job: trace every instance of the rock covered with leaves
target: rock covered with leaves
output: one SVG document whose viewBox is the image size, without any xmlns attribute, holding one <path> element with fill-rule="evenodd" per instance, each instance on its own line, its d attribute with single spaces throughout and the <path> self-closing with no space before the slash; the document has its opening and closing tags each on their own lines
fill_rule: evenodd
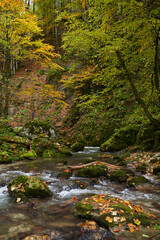
<svg viewBox="0 0 160 240">
<path fill-rule="evenodd" d="M 136 229 L 138 231 L 141 226 L 146 227 L 151 227 L 157 224 L 156 216 L 150 213 L 146 212 L 143 208 L 128 201 L 125 201 L 119 198 L 113 197 L 103 194 L 101 195 L 96 195 L 89 197 L 83 199 L 76 204 L 75 210 L 75 214 L 80 217 L 96 221 L 99 225 L 108 229 L 112 228 L 113 230 L 119 228 L 119 232 L 122 229 L 128 230 L 132 232 Z"/>
<path fill-rule="evenodd" d="M 24 176 L 19 176 L 9 183 L 7 187 L 8 187 L 8 191 L 10 196 L 15 198 L 16 202 L 26 201 L 28 197 L 36 197 L 34 198 L 40 197 L 44 198 L 45 197 L 50 197 L 52 196 L 52 192 L 49 190 L 48 185 L 39 178 L 35 176 L 27 177 L 29 176 L 22 175 Z"/>
</svg>

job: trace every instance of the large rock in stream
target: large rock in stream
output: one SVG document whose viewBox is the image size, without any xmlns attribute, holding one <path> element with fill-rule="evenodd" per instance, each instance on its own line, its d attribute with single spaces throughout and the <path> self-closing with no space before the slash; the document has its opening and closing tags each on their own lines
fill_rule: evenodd
<svg viewBox="0 0 160 240">
<path fill-rule="evenodd" d="M 75 214 L 80 217 L 96 221 L 99 225 L 100 226 L 109 229 L 113 229 L 113 231 L 117 229 L 118 226 L 119 231 L 124 230 L 134 231 L 139 229 L 139 227 L 148 228 L 152 227 L 156 222 L 157 221 L 155 216 L 143 210 L 143 208 L 128 201 L 123 200 L 119 198 L 113 197 L 104 194 L 100 195 L 96 195 L 89 197 L 85 198 L 78 202 L 75 208 Z"/>
<path fill-rule="evenodd" d="M 52 196 L 52 192 L 49 189 L 46 183 L 44 182 L 39 178 L 35 176 L 33 176 L 29 177 L 24 175 L 25 176 L 19 176 L 8 184 L 8 191 L 10 196 L 15 198 L 16 202 L 26 201 L 28 197 L 33 197 L 37 198 L 38 197 L 42 198 L 46 197 L 50 197 Z"/>
</svg>

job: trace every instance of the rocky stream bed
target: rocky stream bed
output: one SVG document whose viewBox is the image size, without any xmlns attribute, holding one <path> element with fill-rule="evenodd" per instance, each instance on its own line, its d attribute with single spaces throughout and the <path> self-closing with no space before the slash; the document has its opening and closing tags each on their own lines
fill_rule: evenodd
<svg viewBox="0 0 160 240">
<path fill-rule="evenodd" d="M 99 160 L 115 164 L 120 155 L 112 155 L 99 152 L 99 148 L 86 147 L 83 151 L 76 153 L 71 157 L 65 158 L 67 161 L 67 165 L 59 164 L 55 163 L 51 160 L 40 159 L 32 161 L 17 162 L 7 165 L 0 165 L 0 239 L 7 240 L 34 240 L 38 239 L 69 240 L 101 240 L 114 239 L 116 240 L 137 239 L 141 240 L 146 239 L 160 240 L 160 234 L 159 224 L 160 214 L 160 180 L 158 176 L 152 174 L 148 171 L 145 173 L 140 172 L 136 174 L 145 176 L 148 182 L 132 187 L 128 186 L 125 182 L 119 182 L 109 178 L 100 177 L 98 178 L 89 178 L 76 176 L 76 171 L 73 171 L 71 176 L 68 178 L 58 174 L 67 170 L 68 165 L 77 165 L 81 162 L 82 163 Z M 86 200 L 90 199 L 97 204 L 97 208 L 104 210 L 104 206 L 108 200 L 105 197 L 106 195 L 114 198 L 114 201 L 118 199 L 134 210 L 133 206 L 137 206 L 143 207 L 143 211 L 153 216 L 155 222 L 152 228 L 149 223 L 144 226 L 135 218 L 134 224 L 130 223 L 131 225 L 119 223 L 115 227 L 111 223 L 118 218 L 118 211 L 114 210 L 110 217 L 107 215 L 105 220 L 107 224 L 102 226 L 95 218 L 91 217 L 92 211 L 88 209 L 85 216 L 76 213 L 75 208 L 81 201 L 85 202 Z M 30 198 L 28 202 L 17 202 L 8 195 L 7 184 L 12 180 L 21 175 L 33 176 L 37 176 L 47 183 L 53 196 L 48 198 Z M 132 160 L 129 169 L 136 168 L 136 164 Z M 120 219 L 124 221 L 123 213 Z M 148 155 L 144 155 L 146 160 Z M 137 155 L 135 155 L 134 160 L 136 159 Z M 142 157 L 140 161 L 143 163 Z M 86 207 L 88 203 L 84 205 Z"/>
</svg>

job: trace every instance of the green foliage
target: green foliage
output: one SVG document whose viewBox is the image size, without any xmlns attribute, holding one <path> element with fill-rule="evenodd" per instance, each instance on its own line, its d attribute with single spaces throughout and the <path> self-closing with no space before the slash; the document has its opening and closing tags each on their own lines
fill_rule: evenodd
<svg viewBox="0 0 160 240">
<path fill-rule="evenodd" d="M 146 125 L 149 121 L 145 115 L 141 105 L 138 105 L 135 101 L 136 96 L 131 87 L 126 72 L 122 67 L 117 56 L 116 52 L 119 51 L 123 58 L 130 76 L 132 76 L 134 84 L 145 104 L 152 116 L 159 119 L 159 104 L 158 95 L 159 90 L 156 86 L 155 57 L 156 46 L 155 44 L 159 31 L 160 21 L 159 16 L 160 8 L 158 0 L 151 7 L 148 2 L 138 1 L 129 1 L 124 0 L 118 1 L 109 1 L 99 0 L 92 2 L 84 8 L 75 8 L 74 13 L 68 14 L 68 11 L 62 13 L 63 20 L 65 16 L 67 29 L 63 36 L 63 47 L 68 58 L 76 59 L 81 65 L 81 70 L 70 76 L 63 79 L 64 86 L 69 91 L 74 91 L 75 95 L 77 108 L 87 119 L 87 114 L 92 112 L 101 106 L 101 114 L 106 111 L 106 117 L 112 118 L 110 122 L 118 124 L 112 130 L 112 134 L 114 129 L 123 127 L 127 125 L 133 125 L 142 126 Z M 84 125 L 84 121 L 80 119 L 77 112 L 77 116 L 73 115 L 72 126 L 78 122 Z M 98 128 L 104 123 L 101 120 L 98 125 L 96 121 L 96 116 L 90 117 L 90 123 L 94 122 L 92 126 L 97 124 Z M 92 136 L 88 129 L 84 127 L 83 134 L 83 138 L 87 141 L 84 131 L 88 131 L 88 137 Z M 93 142 L 90 138 L 88 142 Z M 104 125 L 108 123 L 107 119 Z M 71 4 L 73 8 L 76 6 Z"/>
<path fill-rule="evenodd" d="M 45 70 L 44 69 L 40 69 L 39 74 L 38 72 L 38 77 L 39 77 L 45 74 Z"/>
<path fill-rule="evenodd" d="M 58 85 L 60 79 L 62 74 L 62 69 L 55 68 L 57 69 L 49 69 L 46 73 L 46 80 L 47 84 L 51 84 Z"/>
</svg>

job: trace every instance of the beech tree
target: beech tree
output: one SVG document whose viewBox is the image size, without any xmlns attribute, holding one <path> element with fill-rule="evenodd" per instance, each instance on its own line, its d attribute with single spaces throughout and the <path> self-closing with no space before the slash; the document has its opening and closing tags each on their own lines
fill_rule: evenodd
<svg viewBox="0 0 160 240">
<path fill-rule="evenodd" d="M 0 118 L 3 114 L 7 118 L 9 103 L 11 76 L 17 68 L 19 63 L 20 62 L 26 59 L 30 59 L 41 63 L 55 66 L 52 61 L 57 55 L 54 51 L 54 47 L 50 45 L 43 42 L 42 36 L 42 32 L 41 28 L 37 24 L 37 19 L 35 15 L 29 13 L 26 9 L 23 0 L 0 0 Z"/>
</svg>

